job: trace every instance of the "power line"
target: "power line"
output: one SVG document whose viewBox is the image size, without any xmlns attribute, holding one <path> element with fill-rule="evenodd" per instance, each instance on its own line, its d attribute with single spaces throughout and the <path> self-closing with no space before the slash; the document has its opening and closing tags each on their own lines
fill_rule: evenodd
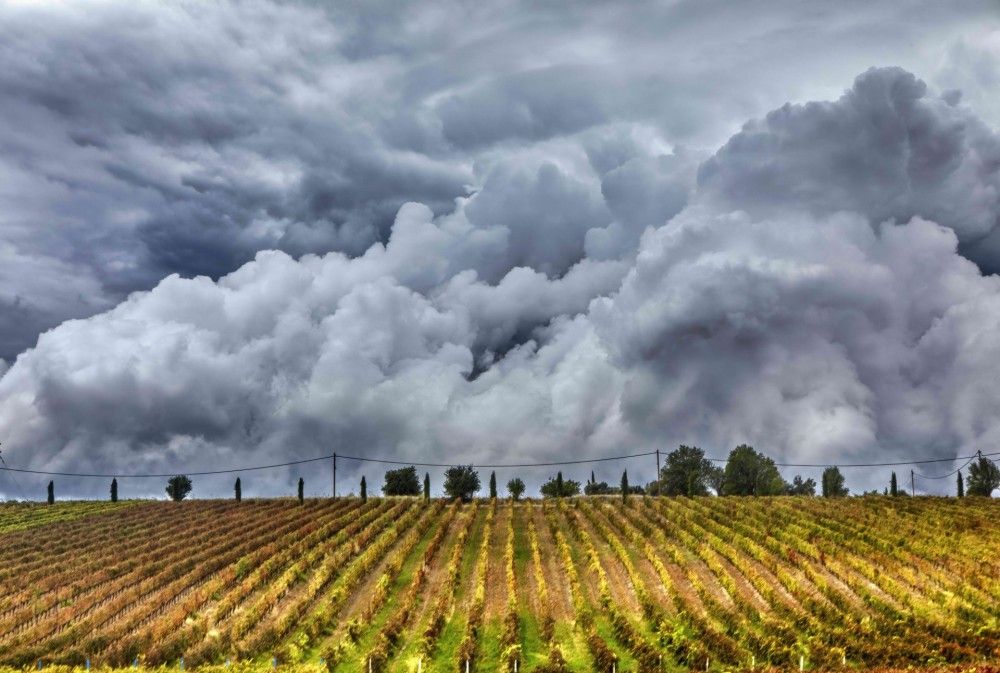
<svg viewBox="0 0 1000 673">
<path fill-rule="evenodd" d="M 21 500 L 27 500 L 21 487 L 19 483 L 14 479 L 14 474 L 7 474 L 8 479 L 12 482 L 17 490 L 21 496 Z M 5 461 L 2 455 L 2 450 L 0 450 L 0 465 L 6 470 L 8 469 Z"/>
<path fill-rule="evenodd" d="M 186 474 L 192 476 L 202 476 L 227 474 L 280 468 L 334 459 L 333 453 L 317 457 L 270 464 L 202 471 L 180 470 L 168 473 L 94 473 L 51 471 L 9 467 L 4 463 L 1 469 L 11 472 L 55 476 L 90 478 L 168 478 L 177 474 Z M 526 463 L 505 463 L 475 464 L 476 467 L 497 469 L 545 467 L 553 467 L 625 460 L 656 455 L 654 451 L 572 460 Z M 999 452 L 949 458 L 891 462 L 838 464 L 840 468 L 863 468 L 900 466 L 941 463 L 975 459 L 980 456 L 997 456 Z M 451 467 L 463 462 L 444 463 L 401 460 L 364 456 L 353 456 L 337 453 L 336 458 L 364 462 L 398 465 L 411 465 L 421 467 Z M 774 463 L 780 467 L 817 468 L 830 467 L 836 463 Z M 727 462 L 728 458 L 707 458 L 716 462 Z M 923 478 L 942 478 L 952 475 L 948 475 Z"/>
<path fill-rule="evenodd" d="M 915 473 L 916 476 L 922 479 L 931 480 L 937 480 L 951 477 L 967 467 L 973 460 L 981 456 L 977 455 L 971 457 L 961 466 L 944 475 L 938 475 L 934 476 L 930 475 L 926 475 L 919 473 Z M 983 454 L 986 455 L 995 455 L 993 454 Z"/>
</svg>

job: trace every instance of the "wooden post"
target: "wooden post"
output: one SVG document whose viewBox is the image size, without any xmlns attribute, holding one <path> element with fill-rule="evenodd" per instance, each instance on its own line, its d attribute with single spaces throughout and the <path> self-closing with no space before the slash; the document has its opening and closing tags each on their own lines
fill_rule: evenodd
<svg viewBox="0 0 1000 673">
<path fill-rule="evenodd" d="M 337 455 L 335 451 L 332 460 L 332 483 L 333 486 L 332 491 L 332 496 L 335 500 L 337 496 L 336 482 L 337 462 Z"/>
<path fill-rule="evenodd" d="M 914 474 L 914 470 L 911 469 L 911 496 L 915 496 L 915 485 Z"/>
<path fill-rule="evenodd" d="M 656 494 L 657 496 L 661 495 L 660 474 L 660 453 L 659 449 L 656 449 L 656 474 L 655 478 L 656 488 Z"/>
</svg>

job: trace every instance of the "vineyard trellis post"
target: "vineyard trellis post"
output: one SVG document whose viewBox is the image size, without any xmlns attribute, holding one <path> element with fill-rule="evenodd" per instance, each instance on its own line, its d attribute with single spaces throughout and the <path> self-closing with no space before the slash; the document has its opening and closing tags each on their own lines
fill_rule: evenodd
<svg viewBox="0 0 1000 673">
<path fill-rule="evenodd" d="M 915 496 L 915 480 L 914 471 L 915 470 L 911 469 L 911 496 Z"/>
<path fill-rule="evenodd" d="M 332 459 L 332 496 L 335 500 L 337 496 L 336 487 L 337 458 L 336 451 L 335 453 L 334 451 Z"/>
</svg>

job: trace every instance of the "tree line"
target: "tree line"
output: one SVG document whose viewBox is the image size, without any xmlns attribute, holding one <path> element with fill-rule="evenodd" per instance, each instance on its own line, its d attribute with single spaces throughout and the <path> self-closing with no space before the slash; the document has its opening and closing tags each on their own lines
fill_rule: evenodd
<svg viewBox="0 0 1000 673">
<path fill-rule="evenodd" d="M 627 470 L 623 471 L 619 485 L 596 480 L 593 470 L 586 484 L 564 476 L 560 471 L 541 485 L 539 494 L 546 499 L 579 496 L 616 495 L 624 498 L 633 495 L 687 496 L 771 496 L 775 495 L 816 496 L 818 485 L 822 497 L 843 497 L 850 494 L 844 476 L 836 465 L 823 469 L 819 486 L 814 479 L 795 475 L 790 482 L 783 479 L 773 459 L 743 443 L 731 451 L 723 467 L 716 466 L 700 448 L 683 445 L 668 453 L 657 479 L 644 485 L 630 484 Z M 968 477 L 957 471 L 956 496 L 972 496 L 989 496 L 1000 487 L 1000 469 L 994 461 L 981 456 L 969 464 Z M 386 496 L 421 496 L 430 500 L 430 474 L 425 472 L 422 484 L 415 465 L 386 471 L 381 491 Z M 473 465 L 457 465 L 445 471 L 443 491 L 451 499 L 471 500 L 481 489 L 480 477 Z M 194 486 L 187 475 L 176 475 L 167 480 L 166 493 L 174 501 L 185 500 Z M 506 482 L 507 494 L 518 501 L 527 489 L 520 476 Z M 880 494 L 894 496 L 907 496 L 906 491 L 899 488 L 896 474 L 892 471 L 889 484 Z M 498 498 L 496 473 L 492 472 L 489 479 L 489 498 Z M 234 497 L 238 503 L 242 498 L 242 481 L 238 477 L 234 484 Z M 49 481 L 46 500 L 51 504 L 55 502 L 54 481 Z M 367 482 L 363 475 L 360 484 L 360 499 L 367 500 Z M 297 499 L 304 502 L 304 479 L 298 478 Z M 118 484 L 115 478 L 111 484 L 111 501 L 118 501 Z M 878 495 L 879 491 L 867 491 L 862 495 Z"/>
</svg>

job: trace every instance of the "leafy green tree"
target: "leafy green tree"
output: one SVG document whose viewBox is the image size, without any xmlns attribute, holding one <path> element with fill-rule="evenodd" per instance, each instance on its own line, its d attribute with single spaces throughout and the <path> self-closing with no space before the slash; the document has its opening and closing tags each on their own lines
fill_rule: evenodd
<svg viewBox="0 0 1000 673">
<path fill-rule="evenodd" d="M 300 477 L 298 480 L 297 491 L 297 495 L 299 503 L 302 504 L 304 503 L 304 479 Z"/>
<path fill-rule="evenodd" d="M 360 486 L 360 497 L 363 503 L 367 501 L 367 490 L 366 479 L 364 474 L 361 479 Z"/>
<path fill-rule="evenodd" d="M 657 492 L 662 495 L 677 496 L 704 496 L 709 494 L 709 489 L 713 487 L 713 477 L 723 472 L 704 456 L 704 452 L 700 448 L 681 445 L 679 448 L 667 454 L 664 466 L 661 468 Z"/>
<path fill-rule="evenodd" d="M 235 498 L 236 502 L 241 502 L 242 494 L 241 484 L 241 480 L 238 476 L 234 484 L 234 490 Z"/>
<path fill-rule="evenodd" d="M 186 498 L 192 489 L 192 481 L 185 475 L 177 475 L 170 478 L 167 485 L 166 490 L 167 495 L 173 500 L 179 502 Z"/>
<path fill-rule="evenodd" d="M 620 492 L 623 502 L 626 501 L 629 494 L 629 484 L 628 479 L 627 470 L 624 470 L 621 479 Z"/>
<path fill-rule="evenodd" d="M 731 451 L 724 472 L 722 491 L 723 495 L 778 495 L 784 492 L 785 484 L 772 459 L 756 451 L 748 445 L 740 445 Z"/>
<path fill-rule="evenodd" d="M 387 471 L 385 474 L 385 479 L 382 489 L 383 494 L 387 496 L 413 496 L 420 495 L 421 489 L 416 469 L 414 466 L 401 468 Z"/>
<path fill-rule="evenodd" d="M 507 489 L 513 500 L 518 501 L 525 490 L 525 483 L 519 478 L 513 478 L 507 482 Z"/>
<path fill-rule="evenodd" d="M 969 496 L 991 496 L 992 492 L 1000 487 L 1000 471 L 995 462 L 985 457 L 980 457 L 970 464 L 966 487 Z"/>
<path fill-rule="evenodd" d="M 112 478 L 110 493 L 112 503 L 118 501 L 118 486 L 116 478 Z"/>
<path fill-rule="evenodd" d="M 821 480 L 822 484 L 822 493 L 823 497 L 840 497 L 847 496 L 849 491 L 845 485 L 845 480 L 838 467 L 833 466 L 824 469 Z"/>
<path fill-rule="evenodd" d="M 563 480 L 561 472 L 558 472 L 556 477 L 550 479 L 542 485 L 540 491 L 543 497 L 552 498 L 570 497 L 579 495 L 580 491 L 580 483 L 571 479 Z"/>
<path fill-rule="evenodd" d="M 899 495 L 896 473 L 892 471 L 891 475 L 889 491 L 889 495 L 894 497 Z"/>
<path fill-rule="evenodd" d="M 613 488 L 606 482 L 597 482 L 592 480 L 585 485 L 584 490 L 584 494 L 589 496 L 594 495 L 608 495 L 616 493 L 618 489 Z"/>
<path fill-rule="evenodd" d="M 796 496 L 814 496 L 816 492 L 816 483 L 814 479 L 810 478 L 805 479 L 800 475 L 795 475 L 791 483 L 786 485 L 786 494 Z"/>
<path fill-rule="evenodd" d="M 490 499 L 497 499 L 497 488 L 496 475 L 494 470 L 490 475 L 489 487 Z"/>
<path fill-rule="evenodd" d="M 464 502 L 469 502 L 481 487 L 480 477 L 470 464 L 464 466 L 455 466 L 448 469 L 445 474 L 444 491 L 451 499 L 459 498 Z"/>
<path fill-rule="evenodd" d="M 424 501 L 430 501 L 430 484 L 429 473 L 425 472 L 423 486 Z"/>
</svg>

